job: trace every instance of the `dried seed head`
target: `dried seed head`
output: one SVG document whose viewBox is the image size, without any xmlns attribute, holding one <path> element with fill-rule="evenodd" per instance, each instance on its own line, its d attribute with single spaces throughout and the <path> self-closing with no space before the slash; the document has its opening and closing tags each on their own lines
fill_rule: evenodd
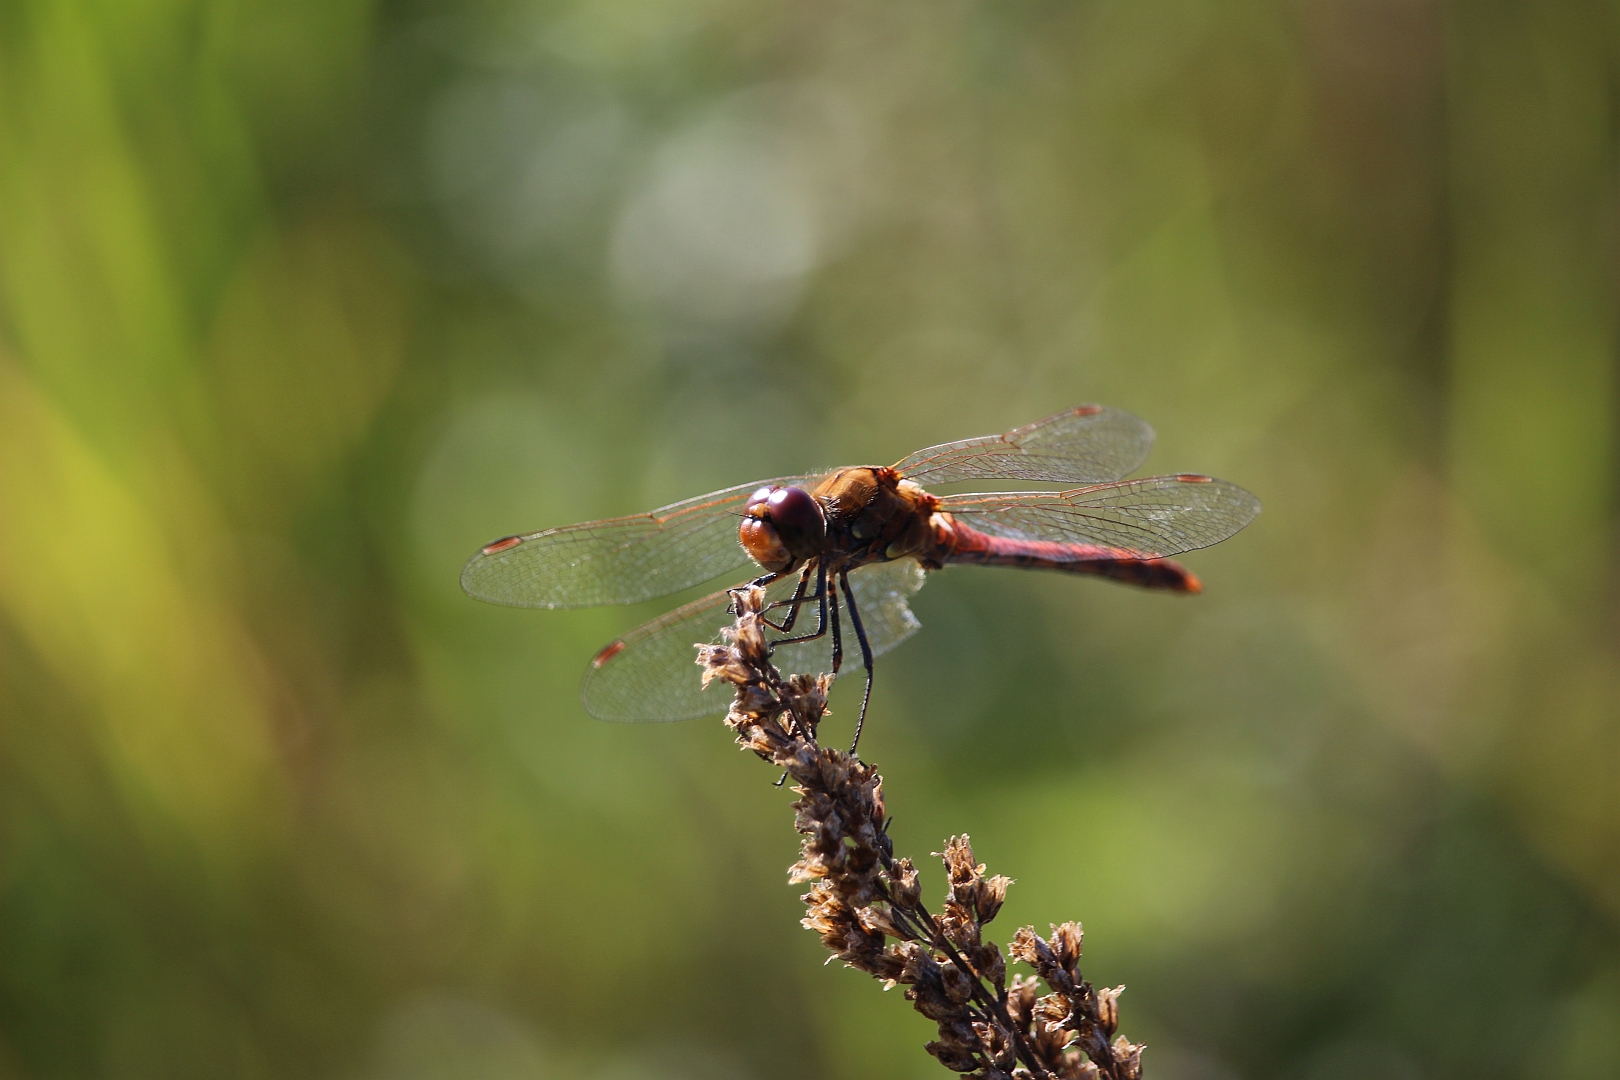
<svg viewBox="0 0 1620 1080">
<path fill-rule="evenodd" d="M 1072 1015 L 1070 1003 L 1063 994 L 1053 993 L 1040 998 L 1036 1003 L 1034 1010 L 1034 1019 L 1048 1031 L 1055 1032 L 1066 1030 Z"/>
<path fill-rule="evenodd" d="M 939 1024 L 942 1035 L 953 1024 L 963 1016 L 965 1011 L 961 1004 L 950 1000 L 939 986 L 918 984 L 909 988 L 905 995 L 913 1001 L 915 1009 L 925 1017 Z"/>
<path fill-rule="evenodd" d="M 902 975 L 899 981 L 908 984 L 937 983 L 939 966 L 927 950 L 917 943 L 906 943 L 896 947 L 904 956 L 904 966 Z"/>
<path fill-rule="evenodd" d="M 1062 1026 L 1050 1027 L 1043 1021 L 1037 1020 L 1031 1030 L 1031 1038 L 1038 1058 L 1044 1062 L 1051 1063 L 1060 1075 L 1068 1076 L 1061 1063 L 1070 1062 L 1077 1064 L 1080 1060 L 1080 1054 L 1069 1050 L 1074 1034 Z M 1037 1002 L 1036 1009 L 1038 1015 L 1041 1006 Z"/>
<path fill-rule="evenodd" d="M 895 861 L 888 874 L 891 893 L 896 904 L 908 909 L 916 906 L 920 899 L 920 885 L 917 871 L 910 858 L 903 858 Z"/>
<path fill-rule="evenodd" d="M 949 1000 L 959 1005 L 969 1000 L 973 987 L 970 977 L 954 964 L 940 966 L 940 975 L 944 992 Z"/>
<path fill-rule="evenodd" d="M 1007 888 L 1012 883 L 1010 878 L 1003 875 L 995 875 L 982 881 L 980 890 L 975 902 L 977 918 L 981 924 L 991 922 L 999 912 L 1005 900 Z"/>
<path fill-rule="evenodd" d="M 987 942 L 969 952 L 969 960 L 981 976 L 999 989 L 1005 984 L 1006 964 L 999 948 L 994 942 Z"/>
<path fill-rule="evenodd" d="M 1074 975 L 1082 950 L 1083 935 L 1081 924 L 1070 921 L 1052 927 L 1051 947 L 1057 961 L 1069 974 Z"/>
<path fill-rule="evenodd" d="M 1113 988 L 1100 988 L 1096 990 L 1098 1023 L 1106 1035 L 1113 1036 L 1118 1026 L 1118 996 L 1125 990 L 1124 985 Z"/>
<path fill-rule="evenodd" d="M 1114 1042 L 1111 1048 L 1115 1066 L 1115 1072 L 1121 1080 L 1138 1080 L 1141 1076 L 1141 1056 L 1144 1046 L 1130 1043 L 1124 1036 L 1119 1036 Z"/>
<path fill-rule="evenodd" d="M 939 920 L 942 930 L 954 945 L 965 951 L 971 951 L 979 947 L 981 942 L 979 925 L 972 919 L 972 911 L 948 899 Z"/>
<path fill-rule="evenodd" d="M 1028 1028 L 1038 994 L 1039 984 L 1037 980 L 1016 976 L 1008 988 L 1007 1005 L 1010 1017 L 1015 1025 L 1021 1028 Z"/>
<path fill-rule="evenodd" d="M 1016 1064 L 1015 1044 L 1010 1033 L 996 1023 L 980 1020 L 972 1025 L 983 1052 L 990 1058 L 993 1068 L 998 1071 L 1005 1072 L 1014 1068 Z"/>
<path fill-rule="evenodd" d="M 1039 969 L 1040 965 L 1040 951 L 1044 944 L 1030 925 L 1018 929 L 1010 946 L 1010 951 L 1013 959 Z"/>
<path fill-rule="evenodd" d="M 875 959 L 872 974 L 886 983 L 885 989 L 891 989 L 896 984 L 900 982 L 905 970 L 906 958 L 897 946 L 891 945 L 883 951 L 882 955 Z"/>
<path fill-rule="evenodd" d="M 952 886 L 972 881 L 982 876 L 985 866 L 975 864 L 969 837 L 965 835 L 954 836 L 949 840 L 943 853 L 935 852 L 935 856 L 943 859 Z"/>
<path fill-rule="evenodd" d="M 698 664 L 702 667 L 701 678 L 702 686 L 706 688 L 713 680 L 718 679 L 736 685 L 746 684 L 752 676 L 751 670 L 744 662 L 736 650 L 726 645 L 698 644 Z"/>
<path fill-rule="evenodd" d="M 798 884 L 809 881 L 825 878 L 829 872 L 827 865 L 821 862 L 801 859 L 789 868 L 789 880 L 791 884 Z"/>
<path fill-rule="evenodd" d="M 975 1072 L 979 1069 L 981 1063 L 972 1051 L 938 1041 L 925 1043 L 925 1049 L 951 1071 L 964 1074 Z"/>
<path fill-rule="evenodd" d="M 910 935 L 898 927 L 894 921 L 891 912 L 885 908 L 873 906 L 866 906 L 857 910 L 856 916 L 864 929 L 900 940 L 910 940 Z"/>
</svg>

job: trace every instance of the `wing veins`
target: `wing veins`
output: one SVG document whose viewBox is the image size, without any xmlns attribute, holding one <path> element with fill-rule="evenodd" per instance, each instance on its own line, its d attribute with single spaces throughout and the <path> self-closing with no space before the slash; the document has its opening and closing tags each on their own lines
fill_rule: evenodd
<svg viewBox="0 0 1620 1080">
<path fill-rule="evenodd" d="M 1217 544 L 1247 525 L 1259 511 L 1259 501 L 1243 489 L 1222 481 L 1184 476 L 1155 477 L 1083 487 L 1061 492 L 981 493 L 942 497 L 941 509 L 962 517 L 965 523 L 989 534 L 1027 540 L 1052 540 L 1144 549 L 1159 558 Z"/>
<path fill-rule="evenodd" d="M 1132 414 L 1102 406 L 1079 406 L 999 435 L 984 436 L 925 448 L 901 460 L 894 468 L 915 481 L 936 484 L 971 479 L 1033 480 L 1042 482 L 1085 483 L 1114 480 L 1140 466 L 1152 444 L 1152 429 Z"/>
</svg>

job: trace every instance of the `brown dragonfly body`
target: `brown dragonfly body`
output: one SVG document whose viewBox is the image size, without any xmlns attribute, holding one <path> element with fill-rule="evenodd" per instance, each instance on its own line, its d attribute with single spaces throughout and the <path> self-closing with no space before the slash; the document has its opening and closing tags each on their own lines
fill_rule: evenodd
<svg viewBox="0 0 1620 1080">
<path fill-rule="evenodd" d="M 874 659 L 919 628 L 906 602 L 930 572 L 955 564 L 1033 568 L 1104 577 L 1135 585 L 1184 593 L 1200 592 L 1199 580 L 1168 556 L 1217 543 L 1244 527 L 1259 512 L 1259 502 L 1242 488 L 1196 473 L 1120 480 L 1147 456 L 1152 430 L 1134 415 L 1088 404 L 1006 433 L 928 447 L 891 466 L 861 466 L 731 488 L 644 514 L 502 538 L 483 547 L 462 572 L 463 588 L 477 598 L 514 606 L 571 607 L 633 602 L 668 595 L 751 562 L 764 572 L 752 582 L 767 588 L 780 663 L 799 671 L 840 671 L 843 655 L 842 610 L 856 634 L 867 678 L 860 716 L 864 720 Z M 608 720 L 676 720 L 722 710 L 722 700 L 704 696 L 691 664 L 693 643 L 714 638 L 729 606 L 729 590 L 720 590 L 644 625 L 597 653 L 582 691 L 588 712 Z M 1058 490 L 938 495 L 923 487 L 965 480 L 1026 480 L 1082 486 Z M 815 629 L 793 634 L 803 611 L 815 610 Z"/>
<path fill-rule="evenodd" d="M 912 557 L 928 570 L 938 570 L 949 564 L 970 564 L 1051 570 L 1100 576 L 1144 586 L 1197 594 L 1203 589 L 1199 579 L 1174 560 L 1101 545 L 992 536 L 971 527 L 941 508 L 941 500 L 886 466 L 839 469 L 809 493 L 825 508 L 828 529 L 825 549 L 804 558 L 822 558 L 830 569 L 851 569 L 867 563 Z M 1188 482 L 1204 482 L 1209 478 L 1185 473 L 1179 479 Z M 750 554 L 763 566 L 769 565 L 751 550 Z"/>
<path fill-rule="evenodd" d="M 786 633 L 793 629 L 803 604 L 813 601 L 819 606 L 816 631 L 785 641 L 812 641 L 827 632 L 830 599 L 833 673 L 842 665 L 842 642 L 832 584 L 837 583 L 859 643 L 868 677 L 854 736 L 857 744 L 870 696 L 873 654 L 847 574 L 870 564 L 912 559 L 925 569 L 936 570 L 953 563 L 1047 569 L 1109 577 L 1139 585 L 1188 592 L 1202 591 L 1198 579 L 1172 560 L 1125 549 L 1070 542 L 1019 539 L 989 535 L 958 521 L 938 498 L 890 467 L 867 466 L 839 469 L 811 488 L 763 486 L 751 496 L 739 528 L 739 541 L 752 559 L 768 572 L 753 583 L 765 586 L 797 570 L 801 576 L 792 598 L 774 605 L 789 608 L 786 618 L 771 625 Z M 1213 482 L 1207 477 L 1185 473 L 1176 479 L 1188 483 Z M 599 666 L 619 651 L 617 642 L 596 658 Z M 806 593 L 813 574 L 816 585 L 814 593 Z"/>
</svg>

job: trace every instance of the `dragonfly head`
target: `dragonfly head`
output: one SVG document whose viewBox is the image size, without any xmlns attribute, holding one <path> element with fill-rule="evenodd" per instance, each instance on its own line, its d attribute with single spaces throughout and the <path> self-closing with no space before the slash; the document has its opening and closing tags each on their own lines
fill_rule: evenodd
<svg viewBox="0 0 1620 1080">
<path fill-rule="evenodd" d="M 761 488 L 749 499 L 739 531 L 739 539 L 748 554 L 762 567 L 773 572 L 786 571 L 795 564 L 818 554 L 826 536 L 826 521 L 821 505 L 803 489 L 790 486 L 777 488 Z"/>
</svg>

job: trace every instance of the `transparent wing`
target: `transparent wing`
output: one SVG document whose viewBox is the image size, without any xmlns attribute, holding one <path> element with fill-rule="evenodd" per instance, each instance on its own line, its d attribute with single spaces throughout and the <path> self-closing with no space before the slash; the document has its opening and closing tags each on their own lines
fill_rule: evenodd
<svg viewBox="0 0 1620 1080">
<path fill-rule="evenodd" d="M 967 525 L 989 535 L 1018 539 L 1096 545 L 1143 558 L 1164 557 L 1217 544 L 1246 526 L 1260 511 L 1259 499 L 1238 486 L 1194 473 L 1124 481 L 1060 492 L 1024 492 L 997 494 L 969 494 L 941 497 L 941 507 Z"/>
<path fill-rule="evenodd" d="M 1147 456 L 1155 436 L 1149 424 L 1126 412 L 1100 405 L 1083 405 L 997 436 L 987 436 L 930 447 L 910 455 L 894 466 L 904 477 L 925 485 L 975 479 L 1003 479 L 1074 483 L 1092 483 L 1116 480 L 1140 466 Z"/>
<path fill-rule="evenodd" d="M 702 690 L 695 649 L 696 644 L 720 642 L 720 629 L 731 623 L 727 593 L 721 590 L 643 625 L 602 650 L 586 673 L 581 694 L 587 712 L 598 719 L 627 722 L 684 720 L 724 712 L 731 700 L 731 689 L 719 683 Z M 862 567 L 850 573 L 850 583 L 874 654 L 884 653 L 921 628 L 906 600 L 924 584 L 924 570 L 910 559 Z M 818 640 L 782 646 L 775 651 L 774 662 L 783 673 L 819 673 L 831 671 L 831 630 Z M 846 613 L 841 620 L 844 639 L 844 673 L 862 670 L 859 647 Z M 817 619 L 816 605 L 808 602 L 801 611 L 794 634 L 814 632 Z M 796 576 L 772 584 L 767 593 L 772 601 L 789 599 L 796 586 Z"/>
<path fill-rule="evenodd" d="M 751 493 L 762 486 L 810 485 L 820 481 L 821 476 L 800 476 L 753 482 L 673 504 L 645 514 L 584 523 L 493 541 L 467 562 L 461 577 L 462 589 L 474 598 L 506 606 L 560 608 L 632 603 L 668 595 L 728 572 L 750 562 L 737 540 L 738 519 Z"/>
</svg>

